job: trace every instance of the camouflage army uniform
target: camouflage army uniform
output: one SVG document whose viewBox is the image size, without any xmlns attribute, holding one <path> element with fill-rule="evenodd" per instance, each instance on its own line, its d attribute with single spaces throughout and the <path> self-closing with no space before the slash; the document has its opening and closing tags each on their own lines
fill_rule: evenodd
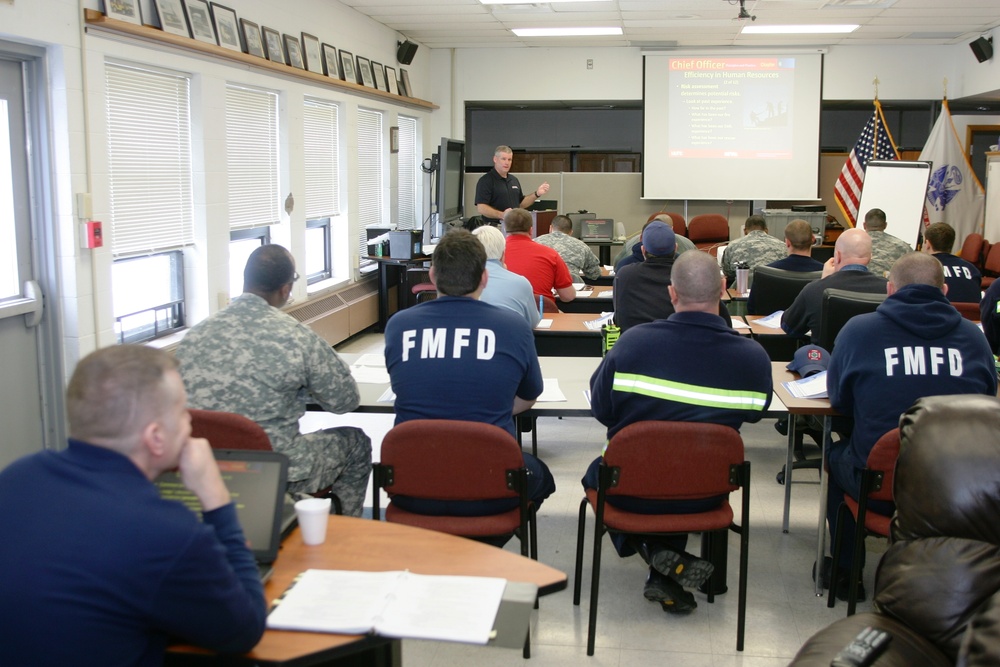
<svg viewBox="0 0 1000 667">
<path fill-rule="evenodd" d="M 787 249 L 784 242 L 761 230 L 754 230 L 745 236 L 729 243 L 723 255 L 722 268 L 729 284 L 733 284 L 736 272 L 734 265 L 739 262 L 745 263 L 750 269 L 766 265 L 787 257 Z"/>
<path fill-rule="evenodd" d="M 331 486 L 342 502 L 345 515 L 357 516 L 361 514 L 371 466 L 371 441 L 361 429 L 349 427 L 332 428 L 300 435 L 298 423 L 309 401 L 319 403 L 325 410 L 342 415 L 359 406 L 359 390 L 347 366 L 321 337 L 257 295 L 246 293 L 234 299 L 228 307 L 189 330 L 176 351 L 180 369 L 192 408 L 228 411 L 244 415 L 264 427 L 274 449 L 290 457 L 289 492 L 312 492 Z"/>
<path fill-rule="evenodd" d="M 883 231 L 869 232 L 872 242 L 872 258 L 868 265 L 869 272 L 877 276 L 886 277 L 892 266 L 899 257 L 912 251 L 911 247 L 902 240 Z"/>
<path fill-rule="evenodd" d="M 586 243 L 562 232 L 555 231 L 538 237 L 536 242 L 554 249 L 564 260 L 571 274 L 575 278 L 581 275 L 590 280 L 595 280 L 601 276 L 601 267 L 597 257 Z"/>
</svg>

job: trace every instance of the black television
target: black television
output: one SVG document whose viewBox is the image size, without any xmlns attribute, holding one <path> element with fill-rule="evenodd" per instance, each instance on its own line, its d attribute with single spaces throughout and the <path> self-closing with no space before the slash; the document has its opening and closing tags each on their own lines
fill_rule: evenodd
<svg viewBox="0 0 1000 667">
<path fill-rule="evenodd" d="M 465 142 L 447 138 L 442 138 L 438 156 L 436 201 L 439 225 L 442 229 L 459 224 L 464 214 L 463 199 L 463 192 L 465 165 Z"/>
</svg>

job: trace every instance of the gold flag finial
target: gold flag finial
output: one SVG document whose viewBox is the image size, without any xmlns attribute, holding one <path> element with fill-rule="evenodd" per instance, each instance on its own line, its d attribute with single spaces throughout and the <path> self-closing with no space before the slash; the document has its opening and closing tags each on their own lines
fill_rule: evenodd
<svg viewBox="0 0 1000 667">
<path fill-rule="evenodd" d="M 948 81 L 947 77 L 943 77 L 943 99 L 947 101 L 947 87 Z"/>
<path fill-rule="evenodd" d="M 878 91 L 878 87 L 880 82 L 878 77 L 876 75 L 872 82 L 874 87 L 874 99 L 877 101 L 879 98 Z"/>
</svg>

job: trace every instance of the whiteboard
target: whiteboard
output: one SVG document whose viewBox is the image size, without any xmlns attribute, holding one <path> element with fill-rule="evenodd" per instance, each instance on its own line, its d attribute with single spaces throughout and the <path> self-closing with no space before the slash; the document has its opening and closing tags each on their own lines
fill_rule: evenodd
<svg viewBox="0 0 1000 667">
<path fill-rule="evenodd" d="M 871 208 L 880 208 L 885 212 L 887 223 L 886 232 L 903 240 L 914 249 L 922 230 L 923 214 L 931 170 L 931 161 L 871 161 L 866 168 L 858 214 L 858 227 L 862 226 L 864 216 Z"/>
</svg>

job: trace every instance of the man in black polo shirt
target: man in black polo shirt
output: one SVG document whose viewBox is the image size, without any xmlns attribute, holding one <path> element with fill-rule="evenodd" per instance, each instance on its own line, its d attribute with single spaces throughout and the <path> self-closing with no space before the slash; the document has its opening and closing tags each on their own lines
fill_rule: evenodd
<svg viewBox="0 0 1000 667">
<path fill-rule="evenodd" d="M 496 147 L 493 159 L 494 167 L 480 178 L 477 184 L 475 201 L 478 213 L 490 224 L 499 225 L 506 211 L 515 208 L 527 208 L 547 193 L 550 187 L 547 182 L 543 182 L 535 191 L 524 193 L 518 179 L 509 173 L 513 157 L 511 148 L 504 145 Z"/>
</svg>

